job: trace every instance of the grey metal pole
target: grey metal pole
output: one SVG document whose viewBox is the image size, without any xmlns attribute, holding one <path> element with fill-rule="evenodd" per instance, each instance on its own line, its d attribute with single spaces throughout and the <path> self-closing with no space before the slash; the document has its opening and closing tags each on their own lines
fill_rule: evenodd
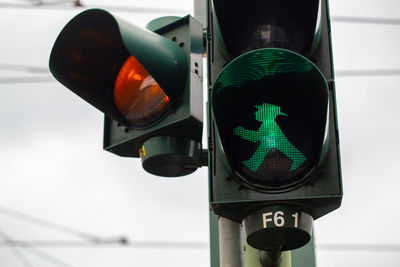
<svg viewBox="0 0 400 267">
<path fill-rule="evenodd" d="M 194 0 L 194 17 L 199 21 L 202 23 L 204 28 L 207 26 L 207 1 L 205 0 Z"/>
<path fill-rule="evenodd" d="M 264 267 L 279 267 L 281 262 L 282 262 L 282 253 L 279 249 L 272 251 L 259 251 L 259 259 L 261 263 Z"/>
<path fill-rule="evenodd" d="M 243 230 L 241 225 L 225 218 L 220 217 L 218 221 L 219 225 L 219 241 L 220 263 L 220 267 L 244 267 L 244 260 L 245 256 L 244 251 L 244 245 Z"/>
<path fill-rule="evenodd" d="M 245 267 L 292 267 L 292 258 L 291 251 L 279 252 L 280 251 L 269 252 L 256 250 L 247 244 L 246 245 Z M 301 266 L 293 265 L 293 267 L 299 267 Z M 314 266 L 306 266 L 309 267 L 316 267 Z"/>
</svg>

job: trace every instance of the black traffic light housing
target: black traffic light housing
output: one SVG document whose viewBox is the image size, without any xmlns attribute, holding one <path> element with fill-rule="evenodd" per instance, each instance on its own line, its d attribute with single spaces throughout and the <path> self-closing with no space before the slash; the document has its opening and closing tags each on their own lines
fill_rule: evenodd
<svg viewBox="0 0 400 267">
<path fill-rule="evenodd" d="M 302 2 L 284 1 L 250 1 L 243 5 L 236 1 L 214 0 L 209 2 L 208 15 L 208 55 L 209 101 L 208 105 L 209 119 L 209 156 L 210 204 L 215 214 L 243 224 L 246 230 L 248 243 L 256 248 L 268 250 L 278 249 L 285 250 L 298 248 L 310 240 L 312 221 L 338 208 L 341 204 L 342 190 L 333 64 L 331 42 L 329 12 L 326 0 Z M 265 67 L 265 72 L 272 72 L 288 62 L 287 55 L 295 51 L 298 58 L 306 57 L 318 70 L 324 82 L 321 83 L 321 102 L 314 99 L 310 104 L 323 105 L 318 110 L 325 110 L 320 119 L 326 118 L 326 127 L 319 127 L 319 141 L 322 133 L 323 143 L 311 167 L 293 179 L 283 183 L 274 181 L 274 174 L 260 175 L 268 180 L 263 185 L 243 170 L 250 167 L 240 166 L 240 162 L 250 157 L 262 142 L 254 143 L 250 142 L 240 147 L 239 129 L 243 134 L 251 135 L 260 125 L 240 118 L 240 104 L 249 106 L 247 118 L 253 119 L 251 114 L 260 110 L 261 100 L 268 98 L 272 105 L 287 97 L 287 102 L 281 103 L 281 114 L 274 120 L 282 129 L 286 119 L 297 115 L 292 112 L 288 117 L 290 103 L 297 105 L 295 101 L 307 101 L 302 96 L 303 91 L 297 92 L 290 83 L 295 81 L 295 76 L 275 75 L 276 79 L 281 79 L 282 89 L 277 85 L 271 90 L 277 92 L 261 94 L 259 103 L 249 96 L 257 85 L 238 85 L 242 77 L 261 76 L 269 76 L 256 67 L 247 74 L 239 68 L 253 57 L 252 61 L 271 62 L 270 66 Z M 236 71 L 227 74 L 233 86 L 226 86 L 228 92 L 221 99 L 215 100 L 221 87 L 219 80 L 235 62 L 244 59 Z M 272 151 L 274 157 L 284 162 L 288 166 L 292 166 L 292 161 L 278 151 Z M 253 123 L 253 128 L 251 133 L 242 123 Z M 247 154 L 240 159 L 235 159 L 235 154 Z M 274 163 L 263 161 L 266 169 Z M 237 18 L 230 23 L 224 23 L 230 18 Z M 310 127 L 315 123 L 315 119 L 308 122 Z M 262 54 L 266 54 L 267 60 L 262 59 Z M 282 110 L 282 106 L 287 105 L 286 110 Z M 283 56 L 278 55 L 281 48 Z M 300 124 L 298 128 L 306 128 Z M 219 117 L 227 116 L 225 120 Z M 250 107 L 253 102 L 255 107 Z"/>
</svg>

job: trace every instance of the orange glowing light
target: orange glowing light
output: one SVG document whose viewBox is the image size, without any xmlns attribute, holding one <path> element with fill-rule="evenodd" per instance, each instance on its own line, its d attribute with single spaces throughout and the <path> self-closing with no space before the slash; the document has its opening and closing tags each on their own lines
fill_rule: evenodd
<svg viewBox="0 0 400 267">
<path fill-rule="evenodd" d="M 115 82 L 114 94 L 114 98 L 117 108 L 133 126 L 137 126 L 139 127 L 148 125 L 160 119 L 165 114 L 168 109 L 170 99 L 155 80 L 135 57 L 129 56 L 121 68 Z"/>
</svg>

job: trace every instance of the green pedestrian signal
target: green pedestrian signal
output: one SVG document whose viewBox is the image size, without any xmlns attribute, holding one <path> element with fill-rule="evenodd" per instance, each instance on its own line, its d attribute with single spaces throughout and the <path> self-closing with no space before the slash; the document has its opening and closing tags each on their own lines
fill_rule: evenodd
<svg viewBox="0 0 400 267">
<path fill-rule="evenodd" d="M 318 67 L 306 58 L 289 50 L 274 48 L 265 48 L 248 52 L 231 61 L 221 72 L 215 82 L 211 96 L 211 106 L 215 119 L 215 123 L 228 164 L 235 172 L 235 176 L 248 186 L 265 191 L 276 191 L 289 190 L 307 181 L 307 175 L 315 171 L 319 160 L 324 157 L 323 152 L 327 146 L 326 132 L 327 128 L 328 100 L 328 86 L 326 80 Z"/>
<path fill-rule="evenodd" d="M 291 171 L 296 169 L 308 159 L 287 139 L 275 120 L 277 116 L 281 115 L 284 116 L 288 116 L 288 115 L 280 111 L 280 107 L 268 103 L 264 103 L 260 106 L 255 106 L 257 109 L 255 116 L 257 121 L 261 122 L 261 125 L 257 131 L 246 129 L 240 127 L 234 128 L 234 133 L 246 140 L 253 142 L 259 143 L 258 148 L 249 160 L 243 161 L 243 164 L 251 170 L 255 172 L 259 167 L 264 159 L 265 159 L 272 149 L 277 149 L 293 161 L 289 171 Z"/>
<path fill-rule="evenodd" d="M 333 63 L 331 45 L 329 10 L 327 0 L 294 1 L 288 0 L 273 1 L 251 0 L 245 5 L 240 1 L 210 0 L 208 12 L 208 22 L 209 120 L 209 160 L 210 204 L 215 214 L 240 223 L 244 227 L 248 244 L 260 250 L 290 250 L 303 246 L 310 240 L 313 221 L 339 207 L 342 199 L 342 190 Z"/>
</svg>

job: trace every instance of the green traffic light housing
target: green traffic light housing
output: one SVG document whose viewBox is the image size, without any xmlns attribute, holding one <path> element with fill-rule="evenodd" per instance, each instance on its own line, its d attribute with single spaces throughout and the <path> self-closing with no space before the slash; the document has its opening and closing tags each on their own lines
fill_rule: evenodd
<svg viewBox="0 0 400 267">
<path fill-rule="evenodd" d="M 118 109 L 114 100 L 114 89 L 118 74 L 126 61 L 132 54 L 157 82 L 171 100 L 176 102 L 185 88 L 188 68 L 185 52 L 174 42 L 153 32 L 142 29 L 112 15 L 106 11 L 98 9 L 92 9 L 81 13 L 68 23 L 58 37 L 52 49 L 49 66 L 54 77 L 76 94 L 115 120 L 123 124 L 132 126 Z M 171 77 L 181 77 L 178 79 L 171 79 Z"/>
<path fill-rule="evenodd" d="M 261 48 L 284 48 L 303 55 L 309 55 L 313 53 L 321 38 L 320 29 L 321 0 L 295 1 L 290 0 L 270 1 L 250 0 L 245 3 L 240 1 L 224 0 L 213 0 L 213 20 L 215 24 L 216 36 L 219 45 L 225 58 L 234 58 L 246 52 Z"/>
<path fill-rule="evenodd" d="M 138 27 L 101 9 L 90 9 L 79 14 L 66 25 L 58 37 L 53 47 L 49 61 L 50 70 L 56 79 L 76 94 L 105 114 L 104 149 L 121 156 L 140 157 L 144 168 L 151 173 L 162 176 L 179 176 L 189 174 L 201 166 L 202 104 L 202 25 L 190 16 L 182 17 L 166 17 L 157 19 L 150 23 L 147 30 Z"/>
<path fill-rule="evenodd" d="M 301 247 L 310 240 L 313 221 L 339 207 L 342 199 L 342 189 L 334 75 L 331 42 L 329 11 L 327 0 L 293 1 L 288 0 L 274 1 L 250 0 L 244 4 L 239 1 L 211 0 L 208 11 L 208 37 L 209 101 L 208 105 L 209 123 L 209 174 L 210 204 L 214 213 L 243 225 L 247 244 L 261 250 L 291 250 Z"/>
</svg>

